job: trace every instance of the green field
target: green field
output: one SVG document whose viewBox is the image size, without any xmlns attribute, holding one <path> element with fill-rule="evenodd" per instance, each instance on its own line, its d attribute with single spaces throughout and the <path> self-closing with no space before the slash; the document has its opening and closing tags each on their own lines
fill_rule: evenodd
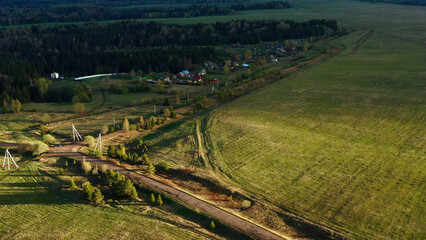
<svg viewBox="0 0 426 240">
<path fill-rule="evenodd" d="M 208 239 L 245 238 L 241 234 L 231 231 L 221 224 L 215 232 L 210 232 L 206 229 L 211 219 L 170 200 L 164 199 L 165 204 L 160 207 L 149 204 L 149 193 L 139 191 L 140 200 L 136 201 L 120 200 L 111 205 L 105 206 L 95 206 L 82 202 L 82 191 L 68 188 L 69 179 L 72 175 L 78 186 L 87 180 L 87 176 L 81 176 L 82 171 L 77 167 L 72 166 L 66 167 L 66 173 L 58 173 L 58 169 L 64 165 L 63 160 L 51 159 L 45 159 L 40 162 L 20 162 L 20 168 L 9 171 L 0 170 L 0 226 L 0 235 L 2 239 L 162 239 Z"/>
<path fill-rule="evenodd" d="M 346 26 L 358 30 L 336 41 L 346 48 L 336 56 L 227 104 L 145 138 L 152 149 L 152 159 L 159 162 L 166 159 L 179 166 L 194 166 L 213 170 L 215 175 L 259 200 L 269 202 L 283 209 L 346 233 L 355 238 L 376 239 L 424 239 L 426 235 L 426 194 L 425 171 L 426 99 L 425 82 L 426 76 L 425 61 L 426 51 L 423 31 L 426 20 L 426 8 L 386 4 L 374 4 L 355 1 L 298 1 L 298 13 L 284 16 L 295 19 L 324 17 L 337 19 Z M 374 27 L 374 32 L 361 47 L 355 48 L 357 41 Z"/>
</svg>

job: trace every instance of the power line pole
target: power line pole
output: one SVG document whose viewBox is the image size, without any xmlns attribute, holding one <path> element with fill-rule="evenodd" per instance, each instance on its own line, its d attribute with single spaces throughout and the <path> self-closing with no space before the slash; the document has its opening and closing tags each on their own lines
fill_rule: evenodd
<svg viewBox="0 0 426 240">
<path fill-rule="evenodd" d="M 99 133 L 98 139 L 94 149 L 93 152 L 97 152 L 96 151 L 99 145 L 99 149 L 102 153 L 102 146 L 101 133 Z"/>
<path fill-rule="evenodd" d="M 15 161 L 13 157 L 10 153 L 8 149 L 6 149 L 5 154 L 4 160 L 3 163 L 2 168 L 4 168 L 7 161 L 7 170 L 10 170 L 10 160 L 12 160 L 12 161 L 17 168 L 18 168 L 18 166 Z"/>
<path fill-rule="evenodd" d="M 78 141 L 82 141 L 83 139 L 75 127 L 73 123 L 72 125 L 73 137 L 74 142 Z"/>
</svg>

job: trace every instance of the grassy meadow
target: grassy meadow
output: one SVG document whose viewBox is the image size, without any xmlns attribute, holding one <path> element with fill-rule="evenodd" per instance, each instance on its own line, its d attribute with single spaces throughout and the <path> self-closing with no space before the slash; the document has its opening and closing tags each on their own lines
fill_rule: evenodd
<svg viewBox="0 0 426 240">
<path fill-rule="evenodd" d="M 154 161 L 168 159 L 177 165 L 198 167 L 208 169 L 231 185 L 241 188 L 254 198 L 269 202 L 286 210 L 346 233 L 356 238 L 375 239 L 422 239 L 426 237 L 425 175 L 426 93 L 424 88 L 426 76 L 425 62 L 426 50 L 422 31 L 426 16 L 426 8 L 386 4 L 374 4 L 355 1 L 298 1 L 298 12 L 293 18 L 322 16 L 337 19 L 345 25 L 359 30 L 335 41 L 345 46 L 345 50 L 333 57 L 211 111 L 194 117 L 190 121 L 177 123 L 174 127 L 146 137 L 147 142 L 151 147 Z M 363 45 L 354 51 L 358 39 L 374 28 L 374 33 Z"/>
<path fill-rule="evenodd" d="M 79 187 L 87 178 L 78 167 L 73 166 L 65 167 L 65 174 L 57 170 L 64 165 L 64 160 L 53 159 L 45 159 L 40 162 L 19 162 L 20 168 L 9 171 L 0 170 L 0 223 L 0 235 L 2 239 L 160 239 L 209 239 L 246 238 L 239 233 L 228 230 L 220 224 L 216 232 L 211 232 L 206 229 L 211 220 L 207 217 L 165 198 L 163 207 L 153 206 L 149 201 L 149 193 L 139 192 L 141 200 L 135 201 L 122 200 L 116 201 L 111 206 L 103 207 L 89 205 L 84 202 L 81 190 L 72 189 L 68 188 L 71 175 Z"/>
</svg>

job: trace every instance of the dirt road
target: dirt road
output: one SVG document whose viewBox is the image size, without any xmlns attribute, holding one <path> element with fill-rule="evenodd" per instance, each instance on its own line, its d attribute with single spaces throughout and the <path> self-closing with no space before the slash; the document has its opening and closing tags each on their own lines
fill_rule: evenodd
<svg viewBox="0 0 426 240">
<path fill-rule="evenodd" d="M 280 240 L 285 239 L 292 239 L 281 237 L 261 227 L 239 217 L 229 213 L 215 206 L 195 197 L 180 190 L 167 185 L 145 176 L 109 162 L 87 156 L 77 151 L 83 146 L 76 144 L 73 145 L 67 145 L 50 149 L 50 153 L 45 155 L 46 157 L 51 156 L 63 156 L 74 157 L 80 159 L 84 157 L 86 161 L 90 162 L 99 166 L 103 165 L 107 165 L 109 169 L 120 172 L 127 177 L 150 188 L 158 191 L 184 202 L 189 205 L 195 207 L 204 211 L 208 214 L 226 223 L 256 239 Z"/>
</svg>

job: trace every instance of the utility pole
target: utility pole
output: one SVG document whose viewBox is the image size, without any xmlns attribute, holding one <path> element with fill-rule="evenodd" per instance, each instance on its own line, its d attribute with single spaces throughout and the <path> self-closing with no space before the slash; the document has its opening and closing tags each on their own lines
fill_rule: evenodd
<svg viewBox="0 0 426 240">
<path fill-rule="evenodd" d="M 72 125 L 73 137 L 74 142 L 78 141 L 82 141 L 83 139 L 75 127 L 73 123 Z"/>
<path fill-rule="evenodd" d="M 93 152 L 97 152 L 96 151 L 99 145 L 99 149 L 102 153 L 102 146 L 101 133 L 99 133 L 98 139 L 94 149 Z"/>
<path fill-rule="evenodd" d="M 18 168 L 18 166 L 15 161 L 11 154 L 10 153 L 8 149 L 6 149 L 5 154 L 4 160 L 3 163 L 2 168 L 4 168 L 7 161 L 7 170 L 10 170 L 10 160 L 12 160 L 12 161 L 17 168 Z"/>
</svg>

